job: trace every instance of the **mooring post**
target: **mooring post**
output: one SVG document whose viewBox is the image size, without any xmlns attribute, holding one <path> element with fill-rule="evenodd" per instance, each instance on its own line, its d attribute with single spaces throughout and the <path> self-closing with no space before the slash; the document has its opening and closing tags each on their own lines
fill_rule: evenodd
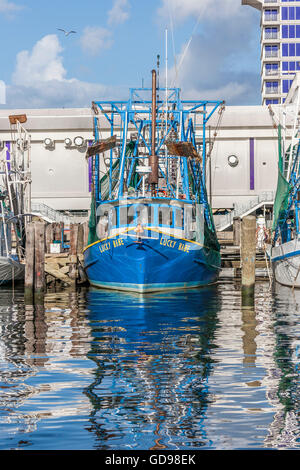
<svg viewBox="0 0 300 470">
<path fill-rule="evenodd" d="M 84 237 L 84 242 L 83 240 L 84 245 L 84 249 L 88 244 L 88 239 L 89 229 L 89 225 L 88 221 L 87 221 L 83 223 Z"/>
<path fill-rule="evenodd" d="M 246 307 L 255 305 L 254 304 L 255 276 L 256 247 L 256 217 L 252 216 L 247 216 L 242 219 L 241 230 L 241 245 L 240 249 L 241 257 L 242 279 L 242 306 Z"/>
<path fill-rule="evenodd" d="M 77 252 L 78 230 L 78 224 L 70 224 L 70 255 L 69 276 L 71 280 L 72 278 L 73 283 L 73 287 L 75 287 L 76 283 L 77 260 Z"/>
<path fill-rule="evenodd" d="M 53 225 L 52 223 L 47 225 L 45 233 L 46 243 L 46 252 L 49 253 L 50 253 L 50 246 L 53 242 L 54 234 L 54 223 Z"/>
<path fill-rule="evenodd" d="M 34 279 L 34 273 L 35 265 L 34 261 L 35 241 L 34 222 L 29 222 L 26 227 L 26 249 L 25 260 L 26 262 L 25 267 L 24 298 L 26 304 L 33 304 Z"/>
<path fill-rule="evenodd" d="M 82 254 L 84 247 L 84 228 L 83 224 L 79 224 L 78 227 L 78 232 L 77 249 L 77 254 L 80 255 Z"/>
<path fill-rule="evenodd" d="M 34 284 L 34 294 L 36 303 L 40 303 L 43 299 L 45 291 L 45 238 L 45 226 L 43 222 L 35 222 L 34 226 L 35 238 L 35 267 L 34 271 L 35 275 Z"/>
<path fill-rule="evenodd" d="M 234 217 L 233 220 L 233 242 L 234 246 L 240 246 L 240 232 L 241 221 L 240 217 Z"/>
</svg>

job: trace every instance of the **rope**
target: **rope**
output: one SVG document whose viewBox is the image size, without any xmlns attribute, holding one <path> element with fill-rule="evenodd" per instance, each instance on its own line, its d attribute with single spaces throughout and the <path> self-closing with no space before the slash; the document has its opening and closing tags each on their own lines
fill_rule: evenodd
<svg viewBox="0 0 300 470">
<path fill-rule="evenodd" d="M 177 83 L 178 75 L 177 62 L 175 49 L 174 30 L 174 26 L 173 17 L 170 4 L 170 0 L 168 0 L 168 6 L 169 16 L 171 29 L 172 45 L 173 49 L 173 53 L 175 72 L 175 78 L 174 83 Z"/>
<path fill-rule="evenodd" d="M 266 265 L 268 275 L 270 283 L 269 287 L 269 291 L 271 289 L 273 281 L 273 277 L 271 273 L 271 270 L 269 269 L 268 258 L 267 254 L 266 245 L 264 241 L 264 250 Z"/>
<path fill-rule="evenodd" d="M 178 67 L 177 69 L 177 66 L 175 57 L 174 43 L 173 45 L 173 49 L 175 65 L 175 79 L 172 86 L 175 86 L 175 84 L 178 78 L 178 74 L 179 70 L 180 69 L 185 58 L 187 52 L 191 43 L 191 42 L 200 22 L 201 16 L 202 16 L 202 12 L 201 12 L 198 17 L 195 25 L 192 31 L 191 37 L 190 38 L 181 57 Z M 168 0 L 168 4 L 171 21 L 171 28 L 172 38 L 173 36 L 173 22 L 171 14 L 170 6 L 170 2 Z"/>
</svg>

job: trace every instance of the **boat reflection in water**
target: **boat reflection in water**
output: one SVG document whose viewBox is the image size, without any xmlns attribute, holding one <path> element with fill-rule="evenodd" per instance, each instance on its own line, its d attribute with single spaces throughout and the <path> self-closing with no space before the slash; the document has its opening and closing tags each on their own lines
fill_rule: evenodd
<svg viewBox="0 0 300 470">
<path fill-rule="evenodd" d="M 155 293 L 142 296 L 138 294 L 106 292 L 95 290 L 89 292 L 88 300 L 91 334 L 94 338 L 89 356 L 97 365 L 94 382 L 85 390 L 94 407 L 91 429 L 102 441 L 108 439 L 119 448 L 161 449 L 168 448 L 200 447 L 208 443 L 203 422 L 209 399 L 208 394 L 207 381 L 212 367 L 211 350 L 217 325 L 217 313 L 220 309 L 220 297 L 217 293 L 218 287 L 211 287 L 201 289 L 168 293 Z"/>
<path fill-rule="evenodd" d="M 113 291 L 91 290 L 47 294 L 44 305 L 24 305 L 22 290 L 0 290 L 0 449 L 7 449 L 121 449 L 182 449 L 299 448 L 299 412 L 300 292 L 277 284 L 272 294 L 267 283 L 256 283 L 255 306 L 242 309 L 240 288 L 237 284 L 223 280 L 221 284 L 200 289 L 154 293 L 145 295 Z"/>
<path fill-rule="evenodd" d="M 299 322 L 300 302 L 300 289 L 293 289 L 275 282 L 273 289 L 272 309 L 275 314 L 275 321 L 273 324 L 276 334 L 274 338 L 276 341 L 273 351 L 274 365 L 271 371 L 272 379 L 272 387 L 269 387 L 267 397 L 275 411 L 272 424 L 269 428 L 269 434 L 265 441 L 267 445 L 277 449 L 299 448 L 299 429 L 300 425 L 299 416 L 299 403 L 300 399 L 299 388 L 300 358 L 300 326 Z"/>
</svg>

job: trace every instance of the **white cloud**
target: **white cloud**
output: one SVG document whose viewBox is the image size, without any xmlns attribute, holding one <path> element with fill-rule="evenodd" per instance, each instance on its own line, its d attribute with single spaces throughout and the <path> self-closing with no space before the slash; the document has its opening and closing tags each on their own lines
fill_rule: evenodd
<svg viewBox="0 0 300 470">
<path fill-rule="evenodd" d="M 0 0 L 0 13 L 11 13 L 22 9 L 23 7 L 16 4 L 7 0 Z"/>
<path fill-rule="evenodd" d="M 66 71 L 63 66 L 60 52 L 62 52 L 62 48 L 56 35 L 47 35 L 36 43 L 31 52 L 24 50 L 17 54 L 16 67 L 12 78 L 14 84 L 27 86 L 46 81 L 57 80 L 63 80 L 66 75 Z"/>
<path fill-rule="evenodd" d="M 108 13 L 108 24 L 112 25 L 115 24 L 120 24 L 126 21 L 129 17 L 129 10 L 130 6 L 128 2 L 128 0 L 114 0 L 114 1 L 113 5 L 111 9 Z"/>
<path fill-rule="evenodd" d="M 227 104 L 260 104 L 260 42 L 259 11 L 242 6 L 240 0 L 178 0 L 161 0 L 160 15 L 169 15 L 168 5 L 174 22 L 187 20 L 193 17 L 196 26 L 198 21 L 198 27 L 188 33 L 185 44 L 181 44 L 180 53 L 176 52 L 176 60 L 178 72 L 175 85 L 181 87 L 185 96 L 206 99 L 217 99 L 226 100 Z M 175 67 L 169 71 L 170 85 L 174 84 L 175 72 Z M 176 39 L 176 26 L 174 32 Z"/>
<path fill-rule="evenodd" d="M 162 0 L 161 6 L 159 9 L 159 14 L 164 17 L 169 17 L 170 11 L 175 21 L 185 21 L 190 15 L 201 19 L 221 18 L 232 17 L 235 15 L 240 15 L 243 10 L 241 10 L 241 4 L 240 0 L 167 0 Z"/>
<path fill-rule="evenodd" d="M 53 107 L 73 107 L 90 106 L 93 100 L 104 99 L 122 98 L 123 90 L 121 87 L 117 88 L 109 87 L 99 83 L 92 83 L 81 81 L 75 78 L 67 78 L 67 72 L 63 65 L 63 59 L 61 55 L 62 48 L 56 35 L 47 35 L 37 42 L 34 46 L 31 51 L 24 50 L 17 55 L 16 66 L 12 78 L 12 84 L 8 85 L 6 90 L 7 92 L 6 107 L 11 108 L 30 108 Z"/>
<path fill-rule="evenodd" d="M 5 104 L 6 102 L 6 86 L 4 81 L 0 80 L 0 104 Z"/>
<path fill-rule="evenodd" d="M 83 34 L 80 39 L 81 46 L 83 50 L 92 55 L 96 55 L 100 53 L 104 50 L 110 48 L 113 42 L 112 39 L 112 35 L 110 31 L 104 28 L 100 27 L 86 27 L 83 32 Z"/>
</svg>

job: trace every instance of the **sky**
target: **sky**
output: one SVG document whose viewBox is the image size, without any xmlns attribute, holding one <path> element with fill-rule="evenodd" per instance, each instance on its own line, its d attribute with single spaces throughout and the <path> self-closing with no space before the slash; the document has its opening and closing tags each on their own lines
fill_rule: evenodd
<svg viewBox="0 0 300 470">
<path fill-rule="evenodd" d="M 182 88 L 182 99 L 225 100 L 227 105 L 257 105 L 261 103 L 260 84 L 260 12 L 248 6 L 242 6 L 240 0 L 40 0 L 0 0 L 0 84 L 5 84 L 5 102 L 0 107 L 9 109 L 71 107 L 90 107 L 92 101 L 128 99 L 128 88 L 151 86 L 151 70 L 156 67 L 158 54 L 160 58 L 159 80 L 161 86 L 165 86 L 166 69 L 169 86 Z M 67 36 L 58 28 L 77 31 Z"/>
</svg>

